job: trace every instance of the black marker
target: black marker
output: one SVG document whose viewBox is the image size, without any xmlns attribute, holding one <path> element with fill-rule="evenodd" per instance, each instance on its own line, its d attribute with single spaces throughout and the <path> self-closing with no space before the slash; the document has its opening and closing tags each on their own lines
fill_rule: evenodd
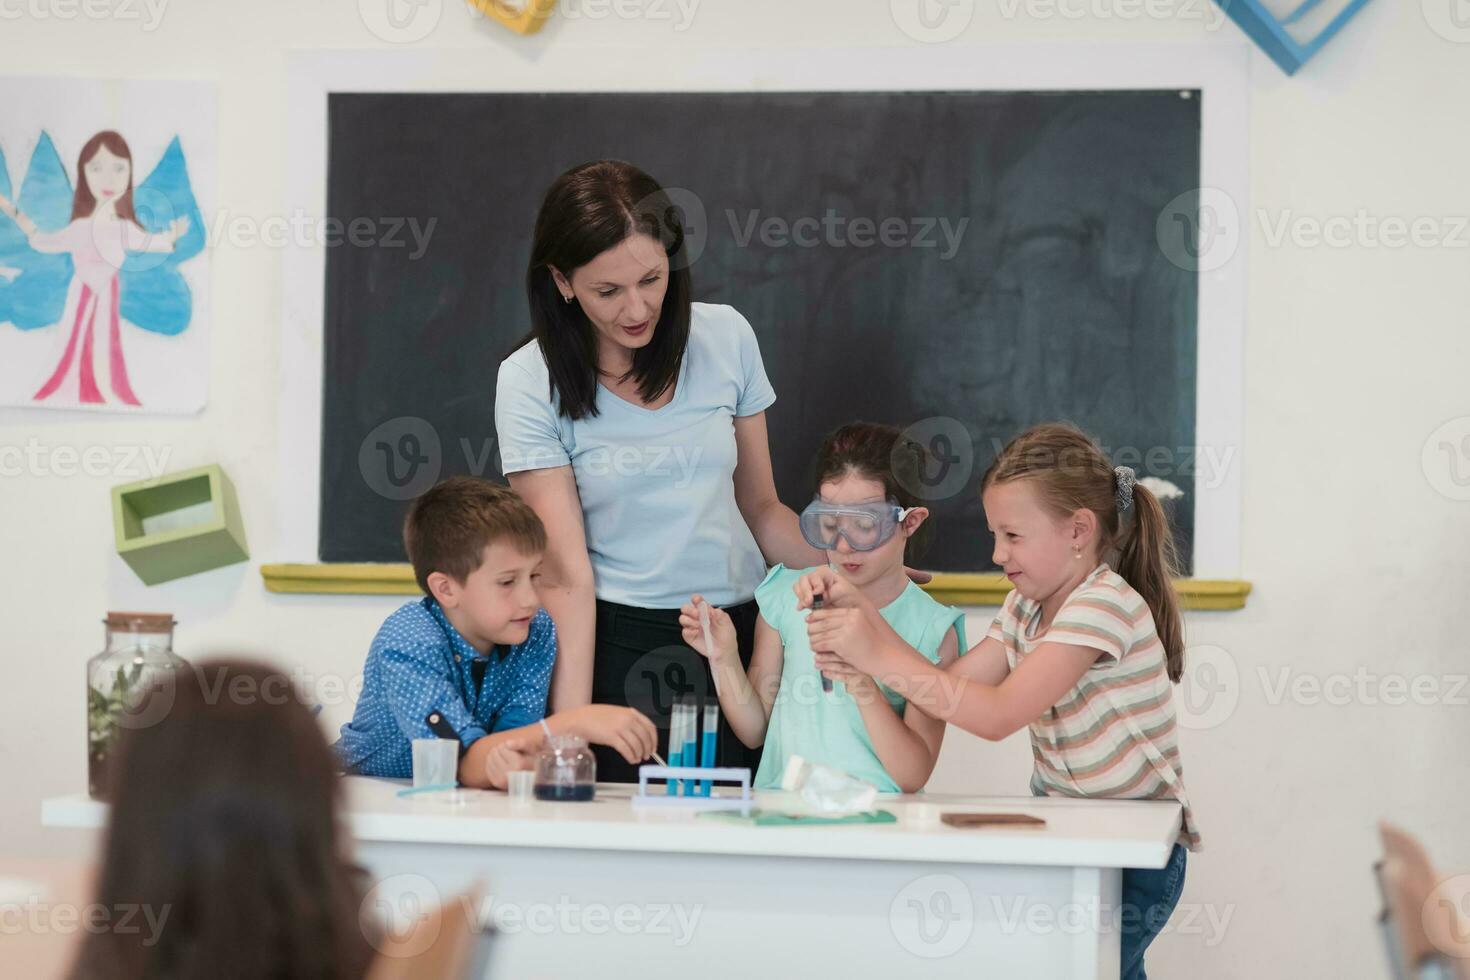
<svg viewBox="0 0 1470 980">
<path fill-rule="evenodd" d="M 820 674 L 823 693 L 831 693 L 833 690 L 833 680 L 824 674 Z M 823 605 L 823 596 L 820 594 L 814 594 L 812 602 L 812 609 L 814 612 L 821 609 Z"/>
<path fill-rule="evenodd" d="M 459 742 L 458 736 L 442 714 L 437 711 L 431 711 L 425 718 L 426 723 L 437 738 Z M 458 751 L 461 758 L 468 749 L 461 744 Z"/>
</svg>

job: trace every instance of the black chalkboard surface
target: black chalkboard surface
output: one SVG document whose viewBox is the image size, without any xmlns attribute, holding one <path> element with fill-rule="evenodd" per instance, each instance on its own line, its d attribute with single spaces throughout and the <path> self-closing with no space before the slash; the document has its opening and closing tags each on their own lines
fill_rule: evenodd
<svg viewBox="0 0 1470 980">
<path fill-rule="evenodd" d="M 810 463 L 824 433 L 854 418 L 911 426 L 945 458 L 929 489 L 938 534 L 923 566 L 944 572 L 993 569 L 976 487 L 997 447 L 1030 423 L 1071 419 L 1142 474 L 1167 478 L 1185 492 L 1172 506 L 1187 560 L 1193 528 L 1197 274 L 1170 261 L 1159 247 L 1155 223 L 1170 201 L 1200 185 L 1200 93 L 1171 91 L 607 94 L 333 94 L 329 103 L 328 208 L 343 241 L 327 249 L 320 544 L 322 561 L 401 561 L 400 524 L 407 500 L 443 476 L 473 472 L 498 477 L 492 413 L 497 366 L 528 329 L 523 282 L 535 214 L 549 181 L 572 165 L 598 158 L 629 159 L 680 193 L 691 235 L 703 240 L 692 270 L 696 300 L 732 304 L 753 323 L 778 400 L 766 415 L 779 494 L 797 510 L 811 498 Z"/>
</svg>

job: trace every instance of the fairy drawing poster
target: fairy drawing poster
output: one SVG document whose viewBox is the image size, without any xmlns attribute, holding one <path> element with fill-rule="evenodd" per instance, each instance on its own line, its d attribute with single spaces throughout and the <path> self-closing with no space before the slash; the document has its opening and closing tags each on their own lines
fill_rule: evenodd
<svg viewBox="0 0 1470 980">
<path fill-rule="evenodd" d="M 0 78 L 0 233 L 0 404 L 47 409 L 192 415 L 204 408 L 209 388 L 208 214 L 212 214 L 215 159 L 214 89 L 206 83 Z"/>
</svg>

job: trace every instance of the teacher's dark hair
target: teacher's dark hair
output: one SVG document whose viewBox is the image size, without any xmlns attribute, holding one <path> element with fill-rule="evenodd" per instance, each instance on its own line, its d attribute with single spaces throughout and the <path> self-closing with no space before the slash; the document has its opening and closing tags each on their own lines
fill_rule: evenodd
<svg viewBox="0 0 1470 980">
<path fill-rule="evenodd" d="M 241 980 L 275 977 L 297 980 L 361 980 L 374 952 L 359 919 L 366 877 L 349 862 L 337 811 L 341 790 L 333 756 L 312 712 L 301 702 L 289 677 L 273 667 L 242 661 L 212 661 L 152 687 L 131 728 L 124 727 L 109 772 L 110 815 L 94 903 L 113 912 L 135 909 L 131 923 L 114 922 L 84 938 L 70 980 Z"/>
<path fill-rule="evenodd" d="M 548 365 L 551 391 L 559 400 L 559 414 L 574 420 L 597 415 L 597 345 L 595 328 L 576 302 L 566 304 L 552 276 L 553 267 L 569 278 L 574 271 L 635 234 L 646 234 L 661 242 L 669 258 L 668 286 L 651 342 L 634 352 L 631 376 L 637 381 L 639 394 L 646 402 L 656 399 L 674 383 L 687 345 L 691 313 L 691 284 L 682 216 L 656 179 L 631 164 L 610 159 L 579 165 L 558 177 L 548 189 L 538 214 L 526 280 L 531 323 L 530 339 L 537 341 Z"/>
</svg>

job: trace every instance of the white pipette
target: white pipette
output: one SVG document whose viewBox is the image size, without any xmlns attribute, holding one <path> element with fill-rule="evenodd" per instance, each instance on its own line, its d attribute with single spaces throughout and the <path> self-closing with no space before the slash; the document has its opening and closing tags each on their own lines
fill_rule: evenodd
<svg viewBox="0 0 1470 980">
<path fill-rule="evenodd" d="M 708 654 L 713 657 L 714 650 L 711 639 L 711 627 L 707 601 L 701 601 L 699 609 L 700 621 L 705 648 Z M 718 669 L 712 669 L 711 673 L 714 683 L 716 696 L 719 696 L 719 674 Z"/>
</svg>

